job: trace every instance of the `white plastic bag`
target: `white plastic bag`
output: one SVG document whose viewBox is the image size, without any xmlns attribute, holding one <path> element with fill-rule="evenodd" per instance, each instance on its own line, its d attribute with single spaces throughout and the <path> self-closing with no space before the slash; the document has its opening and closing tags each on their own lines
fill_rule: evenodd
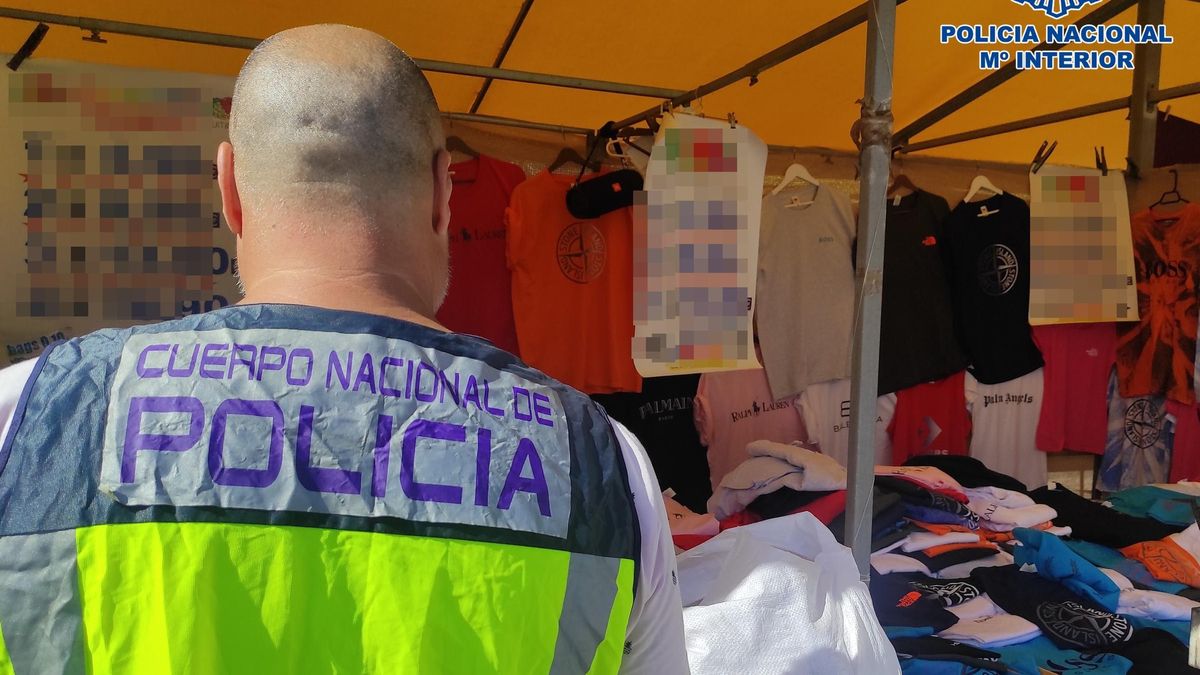
<svg viewBox="0 0 1200 675">
<path fill-rule="evenodd" d="M 677 558 L 689 660 L 694 674 L 850 674 L 877 675 L 901 672 L 896 655 L 875 615 L 868 590 L 860 580 L 850 550 L 836 542 L 827 528 L 810 513 L 801 513 L 728 530 Z"/>
</svg>

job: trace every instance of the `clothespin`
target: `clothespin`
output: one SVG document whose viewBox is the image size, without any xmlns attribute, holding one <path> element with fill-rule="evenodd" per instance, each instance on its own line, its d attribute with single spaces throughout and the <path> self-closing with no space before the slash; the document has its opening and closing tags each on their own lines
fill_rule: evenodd
<svg viewBox="0 0 1200 675">
<path fill-rule="evenodd" d="M 732 129 L 736 129 L 738 124 L 736 116 L 733 112 L 728 112 L 727 119 Z"/>
<path fill-rule="evenodd" d="M 1036 153 L 1031 163 L 1030 171 L 1035 174 L 1043 167 L 1055 150 L 1057 146 L 1057 141 L 1050 143 L 1044 140 Z"/>
<path fill-rule="evenodd" d="M 1094 153 L 1096 168 L 1100 170 L 1103 176 L 1107 176 L 1109 169 L 1106 158 L 1105 149 L 1103 145 L 1098 148 L 1094 147 Z"/>
</svg>

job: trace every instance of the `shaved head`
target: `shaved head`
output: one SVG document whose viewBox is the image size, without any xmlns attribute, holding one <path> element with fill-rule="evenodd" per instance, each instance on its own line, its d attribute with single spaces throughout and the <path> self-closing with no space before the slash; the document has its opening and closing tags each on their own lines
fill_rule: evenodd
<svg viewBox="0 0 1200 675">
<path fill-rule="evenodd" d="M 323 205 L 332 194 L 357 203 L 344 205 L 365 208 L 384 206 L 388 200 L 403 200 L 415 190 L 430 189 L 432 156 L 444 144 L 439 116 L 432 90 L 416 64 L 391 42 L 372 32 L 347 26 L 319 25 L 286 30 L 265 40 L 249 55 L 236 82 L 230 119 L 230 139 L 237 152 L 236 176 L 247 208 L 264 207 L 277 199 L 311 200 Z"/>
<path fill-rule="evenodd" d="M 432 317 L 444 296 L 448 281 L 449 165 L 439 113 L 431 87 L 416 64 L 390 41 L 370 31 L 341 25 L 316 25 L 285 30 L 263 41 L 249 55 L 235 84 L 229 128 L 230 140 L 217 151 L 218 180 L 227 222 L 238 238 L 239 269 L 247 301 L 319 303 L 328 306 L 343 306 L 357 298 L 369 311 L 380 305 L 409 308 L 423 317 Z"/>
</svg>

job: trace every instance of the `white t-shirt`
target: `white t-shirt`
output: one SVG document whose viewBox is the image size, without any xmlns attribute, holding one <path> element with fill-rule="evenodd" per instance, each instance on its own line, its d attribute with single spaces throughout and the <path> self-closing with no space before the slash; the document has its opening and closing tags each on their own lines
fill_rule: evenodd
<svg viewBox="0 0 1200 675">
<path fill-rule="evenodd" d="M 980 384 L 969 372 L 966 376 L 965 391 L 968 408 L 971 412 L 973 431 L 970 446 L 970 455 L 980 460 L 990 469 L 1011 476 L 1024 483 L 1031 489 L 1047 485 L 1046 454 L 1036 448 L 1036 434 L 1041 412 L 1043 389 L 1043 370 L 1039 369 L 1007 382 L 993 385 Z"/>
<path fill-rule="evenodd" d="M 808 442 L 818 447 L 822 453 L 835 459 L 844 466 L 848 466 L 851 395 L 851 381 L 847 378 L 809 385 L 799 397 L 800 410 L 808 436 Z M 895 411 L 896 394 L 889 394 L 877 398 L 875 435 L 874 440 L 876 465 L 886 465 L 891 463 L 892 450 L 890 437 L 887 430 Z"/>
<path fill-rule="evenodd" d="M 628 472 L 630 486 L 641 531 L 640 576 L 628 625 L 626 653 L 622 660 L 621 673 L 670 674 L 687 674 L 689 670 L 683 632 L 682 604 L 677 583 L 676 561 L 665 509 L 652 465 L 638 440 L 620 424 L 614 421 L 614 427 Z M 6 437 L 18 402 L 37 360 L 31 360 L 0 370 L 0 444 Z"/>
</svg>

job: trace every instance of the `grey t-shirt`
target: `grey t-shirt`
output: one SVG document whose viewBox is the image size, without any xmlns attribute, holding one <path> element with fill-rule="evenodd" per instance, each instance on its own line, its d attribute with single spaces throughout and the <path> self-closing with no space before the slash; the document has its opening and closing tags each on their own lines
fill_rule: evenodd
<svg viewBox="0 0 1200 675">
<path fill-rule="evenodd" d="M 848 197 L 826 186 L 805 186 L 764 197 L 760 241 L 756 319 L 762 356 L 772 396 L 777 399 L 798 395 L 810 384 L 848 377 L 854 305 L 854 277 L 852 254 L 855 226 Z"/>
</svg>

